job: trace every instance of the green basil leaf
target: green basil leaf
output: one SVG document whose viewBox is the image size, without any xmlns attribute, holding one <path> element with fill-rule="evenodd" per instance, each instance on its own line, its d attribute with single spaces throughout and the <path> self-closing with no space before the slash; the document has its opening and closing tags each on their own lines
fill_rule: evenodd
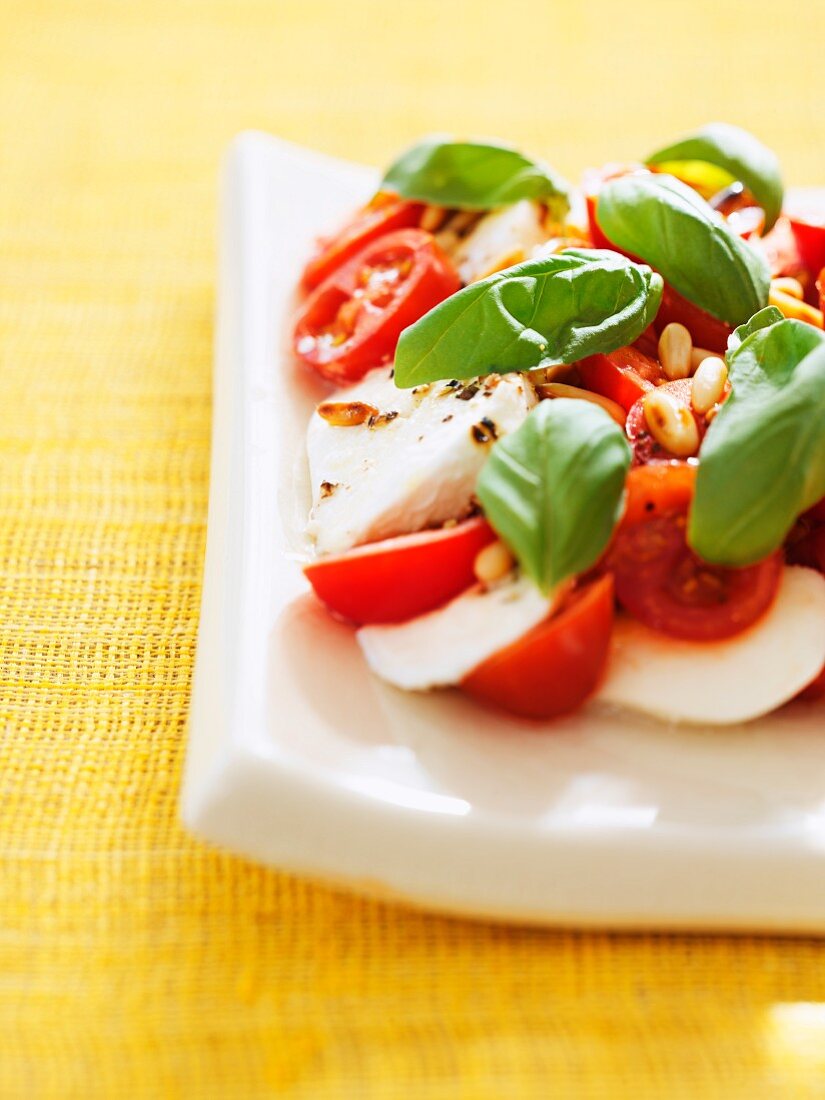
<svg viewBox="0 0 825 1100">
<path fill-rule="evenodd" d="M 576 361 L 597 352 L 608 352 L 632 343 L 654 319 L 661 299 L 662 281 L 658 274 L 612 251 L 571 250 L 519 264 L 458 291 L 402 332 L 395 354 L 395 382 L 401 389 L 443 379 L 474 377 L 494 372 L 504 373 Z"/>
<path fill-rule="evenodd" d="M 767 304 L 770 274 L 766 261 L 757 251 L 728 229 L 719 215 L 689 187 L 672 177 L 664 174 L 636 174 L 616 178 L 607 182 L 599 193 L 597 215 L 599 224 L 608 238 L 620 248 L 640 257 L 655 268 L 678 292 L 713 316 L 732 326 L 741 324 Z"/>
<path fill-rule="evenodd" d="M 728 339 L 728 354 L 736 351 L 747 338 L 755 332 L 772 325 L 783 320 L 783 314 L 776 306 L 768 306 L 752 316 L 749 321 L 735 329 Z"/>
<path fill-rule="evenodd" d="M 695 495 L 689 519 L 688 540 L 695 551 L 709 562 L 729 566 L 744 566 L 760 560 L 781 546 L 798 515 L 825 496 L 825 334 L 808 324 L 784 318 L 766 327 L 758 327 L 727 355 L 732 391 L 712 422 L 701 446 Z"/>
<path fill-rule="evenodd" d="M 781 211 L 783 196 L 783 189 L 778 160 L 774 153 L 747 131 L 727 123 L 713 123 L 682 139 L 659 150 L 646 159 L 648 164 L 671 166 L 687 165 L 698 162 L 722 169 L 729 177 L 728 182 L 738 181 L 745 185 L 765 213 L 765 232 L 774 225 Z"/>
<path fill-rule="evenodd" d="M 554 218 L 561 221 L 569 209 L 569 185 L 549 167 L 534 161 L 513 149 L 502 145 L 477 142 L 460 142 L 434 137 L 414 145 L 400 156 L 386 172 L 381 187 L 408 198 L 449 207 L 484 209 L 508 205 L 523 199 L 541 200 L 547 204 Z"/>
<path fill-rule="evenodd" d="M 556 399 L 541 402 L 517 430 L 495 443 L 477 482 L 477 495 L 490 522 L 524 570 L 546 594 L 563 580 L 588 570 L 601 556 L 621 515 L 625 479 L 632 453 L 621 428 L 599 406 L 579 400 Z"/>
</svg>

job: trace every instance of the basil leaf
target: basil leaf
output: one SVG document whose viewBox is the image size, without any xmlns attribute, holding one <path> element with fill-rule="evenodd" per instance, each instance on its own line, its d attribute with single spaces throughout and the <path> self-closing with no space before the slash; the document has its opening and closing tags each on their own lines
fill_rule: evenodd
<svg viewBox="0 0 825 1100">
<path fill-rule="evenodd" d="M 599 193 L 597 219 L 606 236 L 620 248 L 640 257 L 655 268 L 681 294 L 713 316 L 730 325 L 740 325 L 767 304 L 770 274 L 766 261 L 758 252 L 727 228 L 720 216 L 690 188 L 671 176 L 656 174 L 636 174 L 616 178 L 607 182 Z"/>
<path fill-rule="evenodd" d="M 783 315 L 777 307 L 769 306 L 755 313 L 746 324 L 737 327 L 728 339 L 728 354 L 736 351 L 747 338 L 755 332 L 772 325 L 783 320 Z"/>
<path fill-rule="evenodd" d="M 712 422 L 701 446 L 695 495 L 689 519 L 688 540 L 698 554 L 712 563 L 740 567 L 760 560 L 781 546 L 798 515 L 825 496 L 825 333 L 801 321 L 783 319 L 766 327 L 757 328 L 727 355 L 732 391 Z"/>
<path fill-rule="evenodd" d="M 487 209 L 511 204 L 522 199 L 540 200 L 546 202 L 554 219 L 562 220 L 569 209 L 569 188 L 566 182 L 549 167 L 531 160 L 514 149 L 502 145 L 477 142 L 459 142 L 433 137 L 414 145 L 399 157 L 386 172 L 381 187 L 408 198 L 450 207 L 473 209 Z"/>
<path fill-rule="evenodd" d="M 541 402 L 518 429 L 495 443 L 478 479 L 477 494 L 489 521 L 526 572 L 546 594 L 562 581 L 592 567 L 604 551 L 621 514 L 625 477 L 631 461 L 631 450 L 621 429 L 604 410 L 593 404 L 579 400 L 555 399 Z"/>
<path fill-rule="evenodd" d="M 660 276 L 612 251 L 571 250 L 519 264 L 458 291 L 402 332 L 395 355 L 395 382 L 401 389 L 436 380 L 474 377 L 492 372 L 503 373 L 562 363 L 571 363 L 597 352 L 608 352 L 633 342 L 648 326 L 658 310 L 662 288 Z"/>
<path fill-rule="evenodd" d="M 774 153 L 747 131 L 727 123 L 713 123 L 682 139 L 659 150 L 646 159 L 648 164 L 674 166 L 698 162 L 722 169 L 729 177 L 728 182 L 738 181 L 745 185 L 765 214 L 765 232 L 774 225 L 781 211 L 783 196 L 783 189 L 778 160 Z"/>
</svg>

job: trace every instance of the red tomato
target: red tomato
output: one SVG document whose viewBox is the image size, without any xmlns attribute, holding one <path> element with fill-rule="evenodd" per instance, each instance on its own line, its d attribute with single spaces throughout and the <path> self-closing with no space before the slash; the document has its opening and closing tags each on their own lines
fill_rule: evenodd
<svg viewBox="0 0 825 1100">
<path fill-rule="evenodd" d="M 400 333 L 460 287 L 459 277 L 450 260 L 430 234 L 418 229 L 403 229 L 369 244 L 324 282 L 311 294 L 298 318 L 293 337 L 294 348 L 297 356 L 325 377 L 336 382 L 354 381 L 393 355 Z"/>
<path fill-rule="evenodd" d="M 649 627 L 675 637 L 696 641 L 710 641 L 730 637 L 744 631 L 765 613 L 775 598 L 784 566 L 781 551 L 752 566 L 734 569 L 712 565 L 701 560 L 688 546 L 685 537 L 690 479 L 682 463 L 658 467 L 660 472 L 652 475 L 650 467 L 631 471 L 628 478 L 628 508 L 606 559 L 606 566 L 614 574 L 616 599 L 629 613 Z"/>
<path fill-rule="evenodd" d="M 817 275 L 825 266 L 825 214 L 819 217 L 811 214 L 808 218 L 790 216 L 790 225 L 802 263 L 811 275 Z"/>
<path fill-rule="evenodd" d="M 660 333 L 665 326 L 672 322 L 679 322 L 688 329 L 695 345 L 715 352 L 724 353 L 727 347 L 727 341 L 732 329 L 723 322 L 712 316 L 682 296 L 666 283 L 661 304 L 654 322 L 656 330 Z"/>
<path fill-rule="evenodd" d="M 334 236 L 320 240 L 318 250 L 305 267 L 302 278 L 305 289 L 313 289 L 370 242 L 395 230 L 418 225 L 424 208 L 423 204 L 404 200 L 390 193 L 379 192 L 370 203 L 356 213 L 352 219 Z"/>
<path fill-rule="evenodd" d="M 804 268 L 794 236 L 791 228 L 789 219 L 784 215 L 779 218 L 774 226 L 766 236 L 760 241 L 760 246 L 768 262 L 772 277 L 791 276 L 796 277 L 804 273 Z"/>
<path fill-rule="evenodd" d="M 343 554 L 321 558 L 305 567 L 304 571 L 316 594 L 335 614 L 358 624 L 392 623 L 404 621 L 432 610 L 448 601 L 475 582 L 473 567 L 477 553 L 497 537 L 485 519 L 477 517 L 450 528 L 423 531 L 357 547 Z"/>
<path fill-rule="evenodd" d="M 660 445 L 650 432 L 645 415 L 642 397 L 635 402 L 628 414 L 625 430 L 633 448 L 635 465 L 643 465 L 653 462 L 671 461 L 676 457 Z M 689 409 L 696 422 L 699 434 L 700 442 L 707 430 L 708 424 L 706 417 L 693 411 L 691 403 L 692 380 L 688 378 L 668 382 L 657 388 L 664 390 Z"/>
<path fill-rule="evenodd" d="M 626 483 L 625 507 L 622 522 L 623 527 L 646 521 L 657 516 L 686 511 L 692 501 L 698 467 L 694 464 L 675 460 L 670 462 L 634 467 L 629 471 Z"/>
<path fill-rule="evenodd" d="M 634 347 L 624 347 L 608 354 L 597 354 L 580 361 L 576 365 L 585 387 L 616 402 L 627 411 L 663 377 L 661 369 L 655 361 Z"/>
<path fill-rule="evenodd" d="M 461 683 L 462 689 L 479 700 L 525 718 L 548 719 L 570 712 L 579 706 L 596 688 L 607 660 L 613 617 L 613 581 L 609 576 L 604 576 L 573 593 L 560 610 L 516 641 L 489 658 L 470 673 Z"/>
</svg>

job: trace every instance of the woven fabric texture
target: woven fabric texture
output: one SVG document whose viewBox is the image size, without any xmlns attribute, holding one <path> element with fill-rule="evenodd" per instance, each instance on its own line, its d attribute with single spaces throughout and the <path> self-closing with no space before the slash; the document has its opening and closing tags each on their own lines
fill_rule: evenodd
<svg viewBox="0 0 825 1100">
<path fill-rule="evenodd" d="M 236 130 L 255 125 L 328 151 L 380 162 L 421 130 L 498 134 L 546 155 L 571 174 L 589 162 L 632 156 L 688 126 L 719 115 L 755 126 L 780 152 L 791 179 L 822 183 L 824 6 L 817 0 L 787 5 L 644 0 L 624 8 L 611 2 L 474 4 L 433 0 L 395 6 L 364 0 L 2 0 L 0 15 L 0 821 L 0 1096 L 5 1100 L 356 1098 L 733 1098 L 825 1096 L 825 945 L 815 940 L 590 934 L 517 930 L 427 916 L 310 885 L 207 849 L 180 830 L 176 808 L 197 624 L 208 487 L 216 174 L 221 151 Z"/>
</svg>

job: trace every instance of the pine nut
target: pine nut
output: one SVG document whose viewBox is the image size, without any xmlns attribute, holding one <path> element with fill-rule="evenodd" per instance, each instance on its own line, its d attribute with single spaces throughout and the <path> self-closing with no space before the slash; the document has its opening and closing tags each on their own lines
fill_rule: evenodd
<svg viewBox="0 0 825 1100">
<path fill-rule="evenodd" d="M 727 380 L 728 372 L 725 362 L 720 358 L 712 356 L 702 361 L 693 377 L 691 389 L 691 402 L 695 411 L 701 414 L 706 413 L 721 400 Z"/>
<path fill-rule="evenodd" d="M 356 426 L 362 424 L 371 418 L 379 416 L 379 410 L 370 404 L 358 401 L 350 402 L 323 402 L 317 408 L 317 413 L 328 423 L 333 426 Z"/>
<path fill-rule="evenodd" d="M 647 392 L 643 399 L 643 408 L 648 428 L 655 439 L 663 448 L 677 457 L 689 457 L 697 453 L 699 446 L 699 437 L 697 424 L 691 410 L 676 400 L 671 394 L 660 388 Z"/>
<path fill-rule="evenodd" d="M 782 291 L 778 291 L 771 287 L 769 294 L 769 304 L 776 306 L 785 317 L 804 321 L 818 328 L 823 328 L 823 312 L 802 301 Z"/>
<path fill-rule="evenodd" d="M 694 346 L 691 352 L 691 373 L 695 373 L 702 361 L 707 358 L 712 357 L 717 357 L 718 353 L 709 350 L 705 348 Z"/>
<path fill-rule="evenodd" d="M 507 547 L 499 539 L 482 548 L 476 556 L 474 563 L 474 572 L 477 579 L 482 584 L 489 585 L 504 578 L 513 568 L 515 563 L 513 557 Z"/>
<path fill-rule="evenodd" d="M 567 398 L 584 400 L 603 408 L 620 426 L 625 427 L 627 415 L 624 409 L 617 403 L 601 395 L 582 388 L 557 382 L 550 382 L 536 386 L 539 396 L 546 398 Z"/>
<path fill-rule="evenodd" d="M 721 408 L 721 404 L 716 404 L 710 408 L 705 415 L 706 422 L 709 423 L 715 418 Z"/>
<path fill-rule="evenodd" d="M 688 330 L 684 325 L 677 322 L 672 322 L 665 327 L 660 336 L 658 344 L 659 357 L 664 372 L 669 381 L 689 377 L 691 366 L 692 339 Z"/>
<path fill-rule="evenodd" d="M 804 300 L 804 289 L 801 283 L 798 279 L 787 276 L 775 278 L 771 280 L 771 289 L 788 295 L 799 300 Z"/>
<path fill-rule="evenodd" d="M 422 213 L 419 225 L 421 229 L 431 233 L 435 233 L 443 227 L 448 215 L 448 211 L 442 206 L 430 204 L 426 206 Z"/>
</svg>

